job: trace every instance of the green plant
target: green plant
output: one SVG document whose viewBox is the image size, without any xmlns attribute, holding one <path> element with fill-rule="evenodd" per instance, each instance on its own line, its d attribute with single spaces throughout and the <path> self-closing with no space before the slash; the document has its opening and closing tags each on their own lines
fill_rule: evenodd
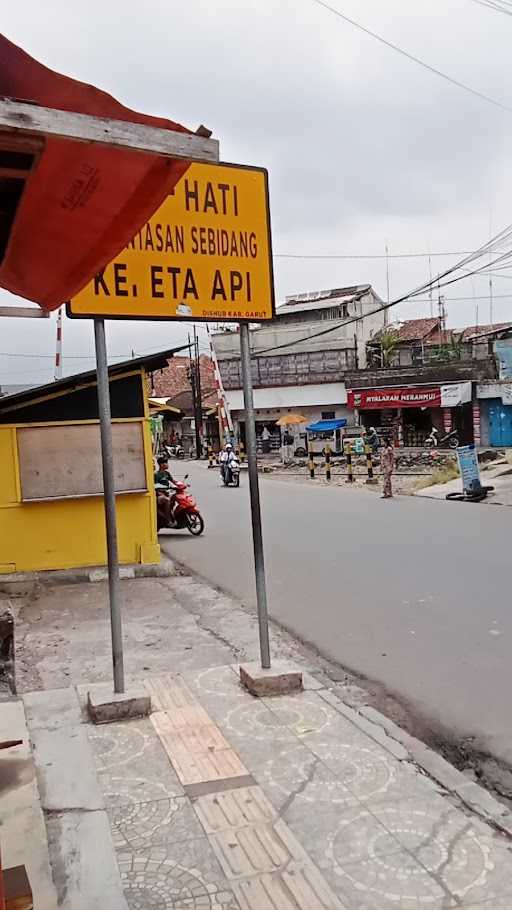
<svg viewBox="0 0 512 910">
<path fill-rule="evenodd" d="M 416 483 L 415 488 L 420 489 L 439 484 L 443 484 L 455 479 L 460 476 L 458 468 L 456 464 L 452 464 L 434 470 L 432 474 L 424 476 Z"/>
<path fill-rule="evenodd" d="M 381 335 L 380 342 L 380 358 L 382 367 L 389 367 L 391 365 L 396 348 L 398 344 L 398 336 L 396 332 L 391 330 L 388 330 Z"/>
</svg>

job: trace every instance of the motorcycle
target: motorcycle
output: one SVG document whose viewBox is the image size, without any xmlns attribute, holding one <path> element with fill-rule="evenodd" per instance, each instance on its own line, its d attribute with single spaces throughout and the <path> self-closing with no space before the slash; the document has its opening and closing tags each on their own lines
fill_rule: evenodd
<svg viewBox="0 0 512 910">
<path fill-rule="evenodd" d="M 185 481 L 176 481 L 174 492 L 165 487 L 155 483 L 155 488 L 157 499 L 157 529 L 178 529 L 187 528 L 193 536 L 200 536 L 204 530 L 204 520 L 197 507 L 195 499 L 186 492 L 188 485 Z M 170 497 L 170 522 L 159 505 L 159 497 L 164 493 Z M 189 479 L 187 474 L 185 480 Z"/>
<path fill-rule="evenodd" d="M 184 458 L 185 454 L 183 447 L 180 445 L 171 445 L 163 444 L 161 454 L 168 458 L 173 458 L 180 459 Z"/>
<path fill-rule="evenodd" d="M 439 433 L 436 428 L 432 428 L 431 432 L 425 440 L 425 446 L 429 448 L 448 447 L 455 450 L 459 445 L 459 438 L 456 430 L 452 430 L 439 438 Z"/>
<path fill-rule="evenodd" d="M 238 487 L 240 486 L 240 463 L 237 458 L 233 458 L 230 462 L 225 462 L 221 467 L 221 474 L 224 485 Z"/>
</svg>

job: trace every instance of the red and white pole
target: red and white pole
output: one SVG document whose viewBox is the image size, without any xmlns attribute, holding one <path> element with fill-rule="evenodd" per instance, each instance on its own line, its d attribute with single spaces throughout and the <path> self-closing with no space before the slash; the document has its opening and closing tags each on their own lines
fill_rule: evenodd
<svg viewBox="0 0 512 910">
<path fill-rule="evenodd" d="M 220 422 L 225 440 L 228 440 L 234 433 L 232 420 L 223 386 L 217 358 L 210 333 L 209 326 L 207 326 L 207 330 L 210 347 L 211 357 L 214 368 L 214 378 L 219 412 Z"/>
<path fill-rule="evenodd" d="M 57 323 L 56 350 L 55 365 L 54 378 L 56 381 L 62 378 L 63 372 L 62 349 L 62 307 L 58 310 Z"/>
</svg>

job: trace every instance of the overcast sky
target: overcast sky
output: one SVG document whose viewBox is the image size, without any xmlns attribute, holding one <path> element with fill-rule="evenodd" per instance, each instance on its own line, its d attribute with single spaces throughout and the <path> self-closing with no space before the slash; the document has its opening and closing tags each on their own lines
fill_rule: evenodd
<svg viewBox="0 0 512 910">
<path fill-rule="evenodd" d="M 85 5 L 74 0 L 27 1 L 3 5 L 3 30 L 8 37 L 50 67 L 101 87 L 132 108 L 174 119 L 192 128 L 206 123 L 220 141 L 222 160 L 267 166 L 269 174 L 277 296 L 368 281 L 386 298 L 386 259 L 319 260 L 281 258 L 283 254 L 310 255 L 382 256 L 387 242 L 390 254 L 474 250 L 512 221 L 512 112 L 503 111 L 446 82 L 368 36 L 310 0 L 148 0 L 91 0 Z M 441 71 L 512 108 L 512 18 L 470 0 L 331 0 L 331 5 Z M 48 320 L 2 320 L 0 383 L 43 382 L 51 378 L 55 345 L 55 318 Z M 108 327 L 110 354 L 141 353 L 184 341 L 186 328 L 176 325 L 119 323 Z M 474 324 L 477 305 L 479 322 L 489 322 L 488 277 L 458 283 L 447 290 L 449 325 Z M 67 373 L 92 367 L 92 324 L 64 322 L 64 359 Z M 390 296 L 408 291 L 428 277 L 428 258 L 390 258 Z M 494 279 L 494 321 L 512 319 L 512 267 L 510 277 Z M 430 314 L 427 300 L 397 307 L 401 318 Z M 433 273 L 459 257 L 432 257 Z M 15 300 L 2 291 L 2 302 Z"/>
</svg>

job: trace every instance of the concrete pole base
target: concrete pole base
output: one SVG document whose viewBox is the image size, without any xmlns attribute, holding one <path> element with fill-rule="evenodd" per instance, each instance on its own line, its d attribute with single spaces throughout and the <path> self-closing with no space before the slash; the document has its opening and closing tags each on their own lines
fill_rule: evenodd
<svg viewBox="0 0 512 910">
<path fill-rule="evenodd" d="M 303 683 L 302 672 L 296 668 L 278 661 L 274 661 L 271 669 L 262 669 L 258 662 L 244 664 L 239 666 L 240 680 L 243 686 L 252 694 L 259 697 L 283 695 L 303 691 Z"/>
<path fill-rule="evenodd" d="M 87 704 L 89 716 L 94 723 L 109 723 L 149 715 L 151 711 L 151 697 L 143 686 L 131 686 L 122 694 L 114 693 L 112 683 L 92 685 L 88 691 Z"/>
</svg>

